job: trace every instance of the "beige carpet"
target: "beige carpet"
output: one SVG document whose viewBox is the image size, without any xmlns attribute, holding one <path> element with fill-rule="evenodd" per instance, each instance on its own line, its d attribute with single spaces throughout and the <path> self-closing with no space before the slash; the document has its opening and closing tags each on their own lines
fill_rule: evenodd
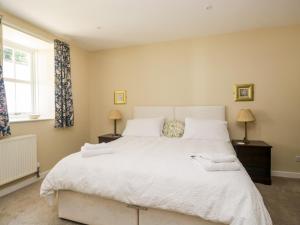
<svg viewBox="0 0 300 225">
<path fill-rule="evenodd" d="M 41 183 L 39 182 L 4 197 L 0 198 L 0 225 L 64 225 L 79 224 L 70 221 L 59 219 L 57 215 L 57 208 L 48 206 L 44 199 L 39 198 L 39 188 Z M 273 185 L 270 186 L 258 184 L 257 186 L 264 198 L 265 203 L 271 215 L 274 225 L 300 225 L 300 180 L 295 179 L 277 178 L 273 178 Z"/>
</svg>

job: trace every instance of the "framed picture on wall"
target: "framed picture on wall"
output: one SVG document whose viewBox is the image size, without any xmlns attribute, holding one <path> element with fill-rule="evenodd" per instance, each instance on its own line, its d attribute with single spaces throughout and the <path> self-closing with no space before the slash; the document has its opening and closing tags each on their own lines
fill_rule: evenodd
<svg viewBox="0 0 300 225">
<path fill-rule="evenodd" d="M 253 101 L 254 99 L 254 84 L 236 84 L 238 85 L 234 85 L 234 97 L 235 101 Z"/>
<path fill-rule="evenodd" d="M 126 94 L 126 90 L 117 90 L 115 91 L 114 92 L 114 104 L 126 104 L 127 98 Z"/>
</svg>

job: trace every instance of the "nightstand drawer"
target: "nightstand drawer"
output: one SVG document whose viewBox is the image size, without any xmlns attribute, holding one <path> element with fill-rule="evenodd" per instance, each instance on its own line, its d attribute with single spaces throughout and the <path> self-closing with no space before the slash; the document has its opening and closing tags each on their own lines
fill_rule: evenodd
<svg viewBox="0 0 300 225">
<path fill-rule="evenodd" d="M 271 184 L 271 150 L 272 146 L 271 146 L 266 143 L 262 141 L 249 141 L 248 143 L 244 143 L 238 140 L 233 140 L 232 143 L 235 150 L 238 158 L 243 165 L 254 182 L 262 183 L 267 184 Z"/>
<path fill-rule="evenodd" d="M 255 167 L 270 168 L 271 160 L 270 162 L 271 156 L 271 150 L 269 149 L 260 150 L 254 149 L 245 149 L 247 148 L 241 149 L 237 148 L 236 150 L 237 154 L 238 157 L 244 166 Z"/>
<path fill-rule="evenodd" d="M 270 175 L 270 171 L 267 169 L 255 167 L 248 166 L 244 166 L 248 173 L 251 177 L 263 177 L 268 176 Z"/>
<path fill-rule="evenodd" d="M 246 170 L 249 175 L 254 182 L 261 183 L 269 185 L 271 184 L 271 174 L 269 169 L 265 169 L 254 167 L 245 167 Z"/>
</svg>

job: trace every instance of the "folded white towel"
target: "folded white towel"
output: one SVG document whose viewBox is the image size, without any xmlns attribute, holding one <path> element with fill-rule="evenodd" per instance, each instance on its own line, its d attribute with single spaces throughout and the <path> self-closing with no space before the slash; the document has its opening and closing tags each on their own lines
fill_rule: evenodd
<svg viewBox="0 0 300 225">
<path fill-rule="evenodd" d="M 191 154 L 192 157 L 201 157 L 201 158 L 209 160 L 215 163 L 232 162 L 238 161 L 236 156 L 232 154 L 216 153 L 194 153 L 196 154 Z"/>
<path fill-rule="evenodd" d="M 81 150 L 81 155 L 83 158 L 96 156 L 100 155 L 111 154 L 115 152 L 111 149 L 107 148 L 108 149 L 97 149 L 85 150 Z"/>
<path fill-rule="evenodd" d="M 102 149 L 107 147 L 107 143 L 93 144 L 85 143 L 81 148 L 81 150 L 89 150 Z"/>
<path fill-rule="evenodd" d="M 202 157 L 193 157 L 194 160 L 198 163 L 202 165 L 205 170 L 210 171 L 236 171 L 240 170 L 240 166 L 239 162 L 235 161 L 236 162 L 229 162 L 219 163 L 215 163 L 209 160 L 201 158 Z"/>
</svg>

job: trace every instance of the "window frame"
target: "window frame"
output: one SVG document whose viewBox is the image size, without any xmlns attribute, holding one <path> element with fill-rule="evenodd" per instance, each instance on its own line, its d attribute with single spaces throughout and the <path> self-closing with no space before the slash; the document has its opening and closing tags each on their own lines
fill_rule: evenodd
<svg viewBox="0 0 300 225">
<path fill-rule="evenodd" d="M 14 74 L 14 78 L 10 78 L 4 77 L 4 68 L 3 71 L 3 77 L 4 81 L 13 82 L 14 84 L 21 83 L 26 84 L 30 84 L 31 86 L 31 112 L 16 112 L 12 113 L 8 112 L 10 117 L 13 118 L 22 118 L 27 116 L 36 112 L 37 108 L 37 85 L 36 70 L 35 65 L 36 67 L 36 50 L 26 47 L 10 41 L 4 40 L 3 39 L 3 50 L 5 49 L 4 48 L 8 48 L 13 49 L 13 58 Z M 15 58 L 14 58 L 16 49 L 17 50 L 25 52 L 30 55 L 30 63 L 29 61 L 30 69 L 30 79 L 29 81 L 18 79 L 16 79 L 16 69 L 15 71 L 16 65 Z M 15 106 L 17 103 L 15 98 L 15 100 Z M 5 60 L 3 56 L 3 61 Z M 16 99 L 16 94 L 15 97 Z"/>
</svg>

